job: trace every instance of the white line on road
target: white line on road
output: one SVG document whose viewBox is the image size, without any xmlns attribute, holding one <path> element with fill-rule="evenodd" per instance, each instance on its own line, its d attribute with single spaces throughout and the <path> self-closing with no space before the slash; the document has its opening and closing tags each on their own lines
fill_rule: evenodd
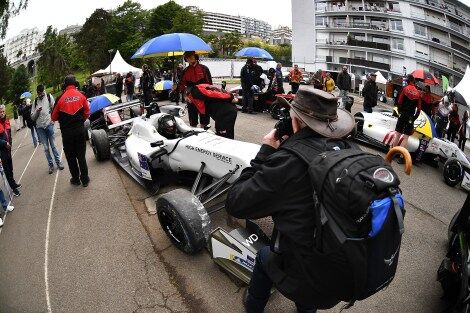
<svg viewBox="0 0 470 313">
<path fill-rule="evenodd" d="M 49 286 L 48 275 L 48 265 L 49 257 L 48 259 L 49 243 L 49 237 L 52 213 L 56 191 L 57 184 L 58 178 L 60 171 L 57 171 L 54 183 L 50 204 L 48 215 L 47 225 L 46 230 L 45 249 L 44 268 L 45 290 L 46 294 L 47 312 L 50 313 L 52 312 L 50 300 Z M 63 150 L 62 149 L 60 159 L 62 159 Z"/>
</svg>

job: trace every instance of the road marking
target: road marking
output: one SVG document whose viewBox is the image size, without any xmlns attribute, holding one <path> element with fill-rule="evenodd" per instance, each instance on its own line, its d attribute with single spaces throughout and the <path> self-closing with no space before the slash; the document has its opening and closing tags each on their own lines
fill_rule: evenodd
<svg viewBox="0 0 470 313">
<path fill-rule="evenodd" d="M 55 196 L 58 178 L 60 172 L 59 169 L 56 173 L 50 204 L 48 215 L 47 225 L 46 230 L 45 249 L 44 268 L 45 290 L 46 294 L 47 312 L 50 313 L 52 312 L 50 300 L 49 286 L 48 277 L 48 265 L 49 257 L 48 259 L 49 243 L 49 238 L 51 219 Z M 62 159 L 63 149 L 61 152 L 60 159 Z"/>
</svg>

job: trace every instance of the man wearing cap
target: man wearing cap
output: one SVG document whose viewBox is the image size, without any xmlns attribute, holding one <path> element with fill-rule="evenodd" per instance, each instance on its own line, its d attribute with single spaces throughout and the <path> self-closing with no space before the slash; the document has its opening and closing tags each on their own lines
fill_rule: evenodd
<svg viewBox="0 0 470 313">
<path fill-rule="evenodd" d="M 283 99 L 278 99 L 285 106 L 291 106 L 290 114 L 292 121 L 293 135 L 281 143 L 273 130 L 263 138 L 263 144 L 255 158 L 251 162 L 251 167 L 244 169 L 239 178 L 232 186 L 227 195 L 226 210 L 232 216 L 243 219 L 256 219 L 271 216 L 274 222 L 273 247 L 266 246 L 258 252 L 251 281 L 244 298 L 245 311 L 252 313 L 263 312 L 270 296 L 270 292 L 273 285 L 285 296 L 296 303 L 298 312 L 316 312 L 316 309 L 327 309 L 337 304 L 339 299 L 348 299 L 352 295 L 353 287 L 350 283 L 351 270 L 347 265 L 347 260 L 341 257 L 338 263 L 319 262 L 317 267 L 310 266 L 314 245 L 315 213 L 308 164 L 282 146 L 298 143 L 307 143 L 322 138 L 343 138 L 348 136 L 354 128 L 354 118 L 349 112 L 337 108 L 337 98 L 330 94 L 309 86 L 301 86 L 291 104 Z M 333 272 L 344 278 L 344 282 L 337 284 L 314 278 L 324 271 Z M 334 265 L 343 262 L 342 266 Z"/>
<path fill-rule="evenodd" d="M 71 175 L 70 183 L 74 185 L 80 185 L 80 181 L 84 187 L 88 186 L 90 180 L 88 174 L 88 169 L 86 159 L 86 137 L 84 125 L 85 120 L 89 117 L 90 113 L 89 104 L 85 96 L 78 91 L 75 85 L 76 81 L 74 75 L 68 75 L 65 79 L 64 85 L 65 91 L 58 99 L 51 116 L 52 121 L 59 121 L 61 131 L 62 135 L 63 147 Z"/>
<path fill-rule="evenodd" d="M 362 94 L 364 98 L 363 107 L 365 112 L 372 113 L 372 108 L 376 106 L 377 104 L 377 100 L 378 88 L 375 81 L 376 79 L 376 75 L 375 73 L 371 73 L 368 78 L 367 82 L 366 82 L 362 91 Z"/>
<path fill-rule="evenodd" d="M 187 87 L 192 87 L 199 84 L 208 84 L 212 85 L 212 79 L 210 71 L 206 66 L 199 63 L 199 56 L 193 51 L 188 51 L 184 53 L 184 57 L 185 61 L 189 63 L 184 72 L 181 79 L 178 84 L 177 88 L 179 92 L 183 93 Z M 203 127 L 210 124 L 210 117 L 203 114 L 199 114 L 197 109 L 193 104 L 188 104 L 188 115 L 190 126 L 197 127 L 199 123 L 201 127 Z"/>
</svg>

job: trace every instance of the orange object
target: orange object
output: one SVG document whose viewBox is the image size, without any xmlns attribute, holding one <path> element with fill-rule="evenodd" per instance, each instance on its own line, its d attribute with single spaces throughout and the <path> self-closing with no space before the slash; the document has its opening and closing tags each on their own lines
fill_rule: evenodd
<svg viewBox="0 0 470 313">
<path fill-rule="evenodd" d="M 405 172 L 408 176 L 409 175 L 411 174 L 412 166 L 412 161 L 411 156 L 407 149 L 403 147 L 399 146 L 398 146 L 391 148 L 387 154 L 386 153 L 385 160 L 389 163 L 391 163 L 395 155 L 400 154 L 404 157 L 405 163 Z"/>
</svg>

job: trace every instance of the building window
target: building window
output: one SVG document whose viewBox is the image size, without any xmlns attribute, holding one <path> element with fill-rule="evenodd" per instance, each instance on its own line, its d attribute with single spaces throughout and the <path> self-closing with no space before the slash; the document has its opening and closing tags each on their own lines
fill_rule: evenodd
<svg viewBox="0 0 470 313">
<path fill-rule="evenodd" d="M 392 31 L 403 31 L 403 27 L 402 20 L 390 20 L 390 27 Z"/>
<path fill-rule="evenodd" d="M 392 49 L 397 50 L 405 51 L 404 50 L 404 39 L 400 38 L 392 38 Z"/>
<path fill-rule="evenodd" d="M 323 12 L 325 11 L 327 7 L 327 3 L 325 2 L 319 2 L 317 3 L 316 4 L 316 11 L 319 12 Z"/>
<path fill-rule="evenodd" d="M 414 34 L 420 36 L 426 37 L 426 27 L 422 25 L 414 23 Z"/>
<path fill-rule="evenodd" d="M 326 26 L 326 18 L 324 17 L 317 17 L 315 23 L 316 26 Z"/>
</svg>

